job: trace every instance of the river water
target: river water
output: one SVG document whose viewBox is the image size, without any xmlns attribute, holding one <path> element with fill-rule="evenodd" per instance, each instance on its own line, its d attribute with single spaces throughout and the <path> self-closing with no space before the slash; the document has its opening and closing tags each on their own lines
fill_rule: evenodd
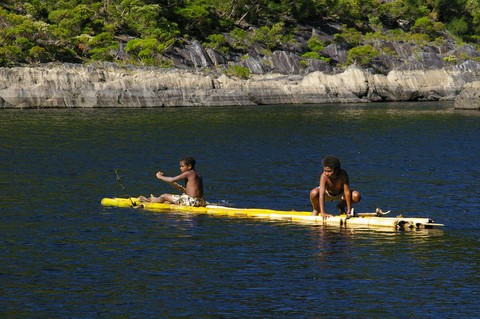
<svg viewBox="0 0 480 319">
<path fill-rule="evenodd" d="M 480 112 L 453 111 L 451 103 L 423 103 L 154 109 L 50 110 L 1 110 L 0 115 L 0 199 L 0 318 L 441 318 L 479 318 L 480 300 L 480 142 Z M 290 222 L 179 213 L 156 213 L 140 210 L 101 207 L 100 200 L 104 197 L 170 192 L 175 190 L 155 179 L 155 171 L 162 170 L 168 175 L 178 174 L 178 159 L 185 155 L 196 156 L 198 169 L 204 177 L 206 196 L 210 202 L 238 207 L 309 210 L 308 191 L 318 183 L 322 156 L 336 154 L 350 175 L 351 186 L 362 193 L 363 199 L 356 211 L 373 211 L 376 207 L 413 217 L 429 217 L 446 226 L 441 229 L 410 231 L 338 228 Z M 334 206 L 329 204 L 328 211 L 334 213 Z M 121 176 L 116 181 L 115 168 Z"/>
</svg>

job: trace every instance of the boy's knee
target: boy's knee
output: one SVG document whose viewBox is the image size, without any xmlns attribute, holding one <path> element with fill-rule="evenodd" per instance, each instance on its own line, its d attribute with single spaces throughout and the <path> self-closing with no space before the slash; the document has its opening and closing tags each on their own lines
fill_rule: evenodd
<svg viewBox="0 0 480 319">
<path fill-rule="evenodd" d="M 320 188 L 317 187 L 313 188 L 310 192 L 310 196 L 311 198 L 318 197 L 319 193 L 319 189 Z"/>
<path fill-rule="evenodd" d="M 352 194 L 352 200 L 355 202 L 359 202 L 361 199 L 361 195 L 358 191 L 354 191 Z"/>
</svg>

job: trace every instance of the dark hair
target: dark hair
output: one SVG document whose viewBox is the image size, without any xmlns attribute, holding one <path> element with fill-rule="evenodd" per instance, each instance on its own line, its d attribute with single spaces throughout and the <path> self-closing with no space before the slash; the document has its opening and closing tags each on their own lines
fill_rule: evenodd
<svg viewBox="0 0 480 319">
<path fill-rule="evenodd" d="M 189 156 L 188 156 L 181 158 L 180 162 L 181 161 L 183 161 L 187 166 L 190 165 L 191 165 L 192 169 L 195 167 L 196 161 L 193 157 Z"/>
<path fill-rule="evenodd" d="M 338 158 L 334 156 L 329 155 L 325 157 L 324 158 L 322 161 L 322 165 L 325 167 L 329 167 L 333 169 L 335 171 L 339 170 L 341 166 L 340 162 Z"/>
</svg>

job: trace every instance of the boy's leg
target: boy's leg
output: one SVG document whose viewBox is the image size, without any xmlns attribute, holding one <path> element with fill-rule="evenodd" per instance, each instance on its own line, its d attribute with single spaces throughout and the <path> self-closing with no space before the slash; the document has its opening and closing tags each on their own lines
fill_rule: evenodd
<svg viewBox="0 0 480 319">
<path fill-rule="evenodd" d="M 357 191 L 352 191 L 352 205 L 356 204 L 361 201 L 361 194 Z"/>
<path fill-rule="evenodd" d="M 346 205 L 346 201 L 345 200 L 341 200 L 343 201 L 339 202 L 336 206 L 338 210 L 339 214 L 344 214 L 345 212 Z"/>
<path fill-rule="evenodd" d="M 173 202 L 172 194 L 163 194 L 158 197 L 153 197 L 151 198 L 151 202 L 162 203 L 166 202 L 170 203 L 174 203 Z"/>
<path fill-rule="evenodd" d="M 139 198 L 140 202 L 150 202 L 151 199 L 149 198 L 144 197 L 146 196 L 140 195 Z"/>
<path fill-rule="evenodd" d="M 352 206 L 357 203 L 360 202 L 361 198 L 361 194 L 357 191 L 352 191 L 351 194 L 351 200 Z M 341 214 L 344 213 L 345 213 L 346 204 L 346 200 L 344 198 L 343 200 L 336 205 L 336 206 Z"/>
</svg>

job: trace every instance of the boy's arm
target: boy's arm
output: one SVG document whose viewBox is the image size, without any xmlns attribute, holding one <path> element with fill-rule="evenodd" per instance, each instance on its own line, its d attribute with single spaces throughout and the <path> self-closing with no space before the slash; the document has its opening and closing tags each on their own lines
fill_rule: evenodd
<svg viewBox="0 0 480 319">
<path fill-rule="evenodd" d="M 327 214 L 325 210 L 325 198 L 326 178 L 323 173 L 320 178 L 319 187 L 319 203 L 320 213 L 324 219 L 331 216 L 332 215 Z"/>
<path fill-rule="evenodd" d="M 180 180 L 186 178 L 185 176 L 182 176 L 186 173 L 183 173 L 175 177 L 167 177 L 163 175 L 164 173 L 160 171 L 156 173 L 156 177 L 161 180 L 169 184 L 180 191 L 184 193 L 186 193 L 186 191 L 185 187 L 182 186 L 175 181 Z"/>
</svg>

